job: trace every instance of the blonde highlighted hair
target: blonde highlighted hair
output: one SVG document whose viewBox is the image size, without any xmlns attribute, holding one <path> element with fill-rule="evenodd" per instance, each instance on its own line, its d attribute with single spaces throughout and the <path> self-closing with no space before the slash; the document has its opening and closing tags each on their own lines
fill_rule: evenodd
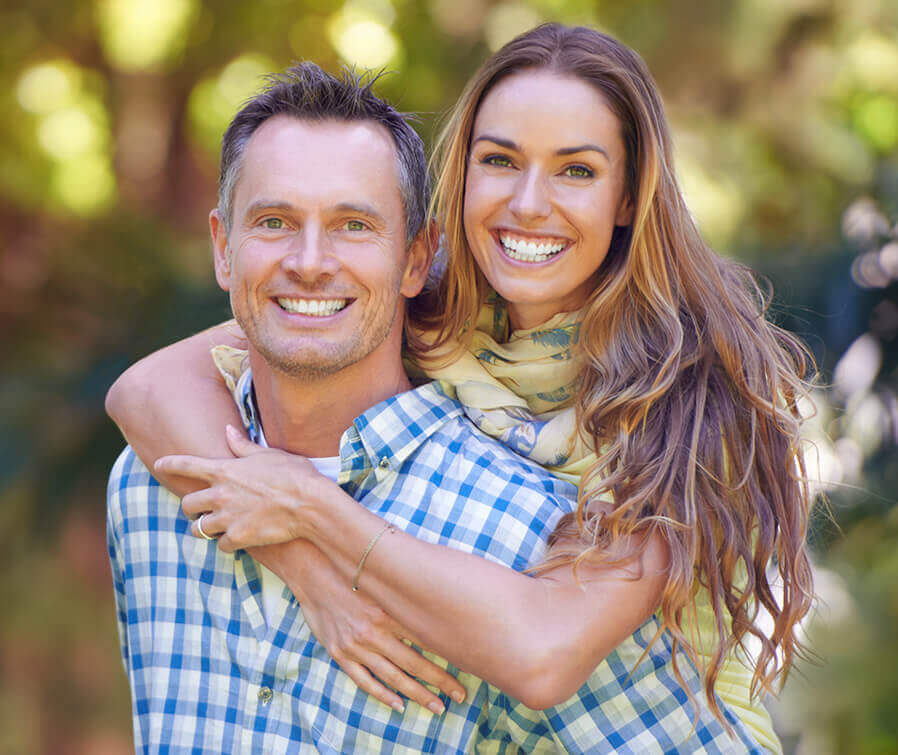
<svg viewBox="0 0 898 755">
<path fill-rule="evenodd" d="M 796 633 L 813 600 L 812 577 L 805 545 L 812 497 L 805 479 L 799 436 L 799 399 L 805 395 L 813 361 L 801 342 L 766 319 L 769 296 L 746 267 L 716 255 L 704 244 L 687 209 L 673 171 L 671 139 L 657 87 L 640 56 L 617 41 L 592 29 L 546 24 L 519 36 L 486 61 L 468 84 L 436 145 L 438 173 L 431 211 L 443 231 L 449 264 L 437 288 L 410 304 L 409 349 L 420 362 L 461 338 L 462 349 L 489 288 L 470 251 L 463 225 L 464 188 L 471 135 L 480 102 L 501 79 L 526 70 L 545 70 L 579 79 L 597 88 L 620 122 L 627 157 L 626 188 L 635 210 L 631 226 L 617 229 L 583 312 L 579 347 L 583 371 L 576 408 L 581 428 L 594 446 L 599 458 L 582 483 L 576 515 L 563 521 L 553 538 L 555 559 L 607 559 L 613 542 L 625 536 L 659 532 L 670 547 L 670 568 L 660 607 L 664 625 L 674 638 L 674 663 L 680 650 L 698 659 L 684 622 L 694 613 L 696 590 L 706 589 L 715 618 L 717 643 L 704 679 L 710 708 L 723 720 L 712 691 L 727 654 L 756 637 L 752 692 L 773 688 L 803 649 Z M 600 513 L 594 502 L 600 498 L 613 502 Z M 767 574 L 773 561 L 780 585 Z M 772 627 L 766 627 L 761 610 L 772 616 Z M 415 335 L 423 330 L 430 334 L 425 342 Z M 578 542 L 575 550 L 561 544 Z"/>
</svg>

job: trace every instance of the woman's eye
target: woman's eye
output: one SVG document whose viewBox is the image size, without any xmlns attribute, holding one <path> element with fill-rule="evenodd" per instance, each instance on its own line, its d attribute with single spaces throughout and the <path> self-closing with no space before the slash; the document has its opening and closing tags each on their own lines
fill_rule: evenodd
<svg viewBox="0 0 898 755">
<path fill-rule="evenodd" d="M 282 219 L 278 218 L 267 218 L 262 221 L 262 225 L 267 229 L 276 230 L 282 229 L 284 225 Z"/>
<path fill-rule="evenodd" d="M 344 223 L 344 229 L 350 231 L 363 231 L 367 229 L 367 227 L 365 223 L 359 220 L 349 220 Z"/>
<path fill-rule="evenodd" d="M 512 163 L 510 159 L 503 155 L 487 155 L 481 159 L 481 163 L 498 167 L 512 167 Z"/>
<path fill-rule="evenodd" d="M 565 168 L 565 175 L 576 178 L 591 178 L 594 174 L 591 169 L 583 165 L 572 165 Z"/>
</svg>

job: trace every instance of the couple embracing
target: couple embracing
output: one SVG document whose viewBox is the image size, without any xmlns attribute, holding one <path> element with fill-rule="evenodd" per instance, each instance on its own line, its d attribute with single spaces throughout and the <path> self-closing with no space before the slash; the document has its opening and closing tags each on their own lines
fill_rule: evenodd
<svg viewBox="0 0 898 755">
<path fill-rule="evenodd" d="M 800 650 L 796 627 L 811 605 L 812 584 L 804 540 L 811 498 L 803 477 L 797 404 L 810 362 L 800 342 L 764 319 L 765 302 L 749 270 L 708 250 L 694 226 L 674 176 L 671 143 L 659 93 L 635 52 L 597 31 L 548 24 L 524 33 L 487 60 L 467 86 L 438 143 L 432 202 L 421 141 L 402 115 L 372 93 L 370 79 L 332 77 L 308 62 L 277 76 L 235 116 L 223 139 L 218 206 L 210 215 L 216 279 L 229 294 L 234 320 L 164 349 L 130 369 L 111 390 L 107 404 L 130 444 L 113 468 L 108 497 L 108 535 L 124 661 L 132 689 L 136 747 L 143 752 L 777 752 L 781 749 L 759 696 L 776 685 Z M 440 237 L 441 264 L 431 264 Z"/>
</svg>

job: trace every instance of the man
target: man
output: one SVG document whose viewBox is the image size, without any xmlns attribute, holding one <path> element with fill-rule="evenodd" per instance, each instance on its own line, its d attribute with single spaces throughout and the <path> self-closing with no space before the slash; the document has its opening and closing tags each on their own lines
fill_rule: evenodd
<svg viewBox="0 0 898 755">
<path fill-rule="evenodd" d="M 255 433 L 269 445 L 313 457 L 336 457 L 342 486 L 364 504 L 394 515 L 392 520 L 413 534 L 485 555 L 520 568 L 538 558 L 558 518 L 572 507 L 575 490 L 476 432 L 463 417 L 460 407 L 431 384 L 412 390 L 400 358 L 404 300 L 420 291 L 429 269 L 430 247 L 425 237 L 426 169 L 421 141 L 398 114 L 350 76 L 338 80 L 305 63 L 282 76 L 238 114 L 224 138 L 219 208 L 210 217 L 217 277 L 250 344 L 251 379 L 240 382 L 239 391 Z M 224 553 L 213 540 L 195 538 L 176 498 L 156 482 L 128 448 L 115 465 L 109 485 L 109 543 L 124 661 L 132 687 L 136 747 L 149 752 L 282 752 L 471 751 L 478 741 L 506 739 L 489 707 L 499 693 L 465 674 L 468 697 L 437 716 L 415 704 L 396 711 L 361 691 L 334 663 L 311 633 L 297 601 L 269 588 L 273 580 L 247 552 Z M 420 501 L 422 485 L 451 507 L 458 503 L 479 529 L 454 528 L 451 536 L 433 515 L 407 519 L 408 502 Z M 515 499 L 505 513 L 450 491 L 468 487 Z M 438 466 L 449 471 L 441 490 L 431 478 Z"/>
</svg>

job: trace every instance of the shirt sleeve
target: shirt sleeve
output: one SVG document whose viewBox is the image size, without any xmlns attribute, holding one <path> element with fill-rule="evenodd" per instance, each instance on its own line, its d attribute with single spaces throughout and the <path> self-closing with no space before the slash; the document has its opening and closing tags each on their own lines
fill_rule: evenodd
<svg viewBox="0 0 898 755">
<path fill-rule="evenodd" d="M 133 455 L 129 447 L 120 455 L 111 472 L 107 489 L 107 545 L 113 584 L 116 614 L 121 654 L 126 673 L 130 674 L 130 659 L 127 630 L 127 601 L 125 587 L 125 574 L 126 568 L 122 546 L 123 515 L 122 510 L 122 496 L 127 483 L 127 475 L 125 471 L 128 465 L 129 457 Z"/>
</svg>

